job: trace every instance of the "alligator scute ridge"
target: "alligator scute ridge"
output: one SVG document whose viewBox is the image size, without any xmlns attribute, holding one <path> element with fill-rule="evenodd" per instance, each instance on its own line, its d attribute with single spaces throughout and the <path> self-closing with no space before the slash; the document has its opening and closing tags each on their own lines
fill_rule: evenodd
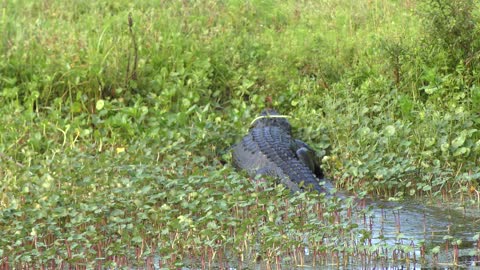
<svg viewBox="0 0 480 270">
<path fill-rule="evenodd" d="M 239 142 L 232 147 L 232 157 L 233 165 L 240 170 L 245 170 L 252 178 L 257 175 L 268 176 L 278 179 L 280 183 L 284 185 L 293 192 L 308 190 L 312 189 L 321 192 L 329 192 L 333 187 L 331 183 L 323 177 L 323 174 L 317 161 L 315 151 L 302 141 L 292 137 L 291 126 L 287 119 L 279 116 L 278 112 L 272 109 L 267 109 L 262 112 L 260 117 L 255 120 L 247 135 Z M 276 117 L 268 117 L 273 114 Z"/>
</svg>

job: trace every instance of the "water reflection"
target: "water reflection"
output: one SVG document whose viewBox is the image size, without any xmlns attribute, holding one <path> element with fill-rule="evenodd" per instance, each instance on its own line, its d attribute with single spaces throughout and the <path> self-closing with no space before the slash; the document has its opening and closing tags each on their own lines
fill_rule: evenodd
<svg viewBox="0 0 480 270">
<path fill-rule="evenodd" d="M 456 207 L 452 204 L 430 204 L 419 201 L 407 201 L 397 202 L 370 200 L 361 202 L 357 214 L 352 216 L 352 222 L 358 224 L 351 239 L 356 243 L 350 243 L 354 250 L 350 254 L 342 253 L 326 252 L 326 257 L 331 256 L 336 258 L 326 258 L 320 256 L 315 260 L 313 250 L 308 249 L 313 240 L 305 233 L 302 265 L 298 266 L 290 261 L 283 261 L 279 265 L 259 260 L 240 263 L 233 254 L 226 256 L 232 260 L 219 266 L 216 262 L 203 268 L 209 269 L 356 269 L 480 269 L 480 265 L 478 253 L 480 249 L 479 242 L 474 238 L 480 231 L 480 210 L 476 208 L 467 209 Z M 179 268 L 184 270 L 197 269 L 202 269 L 198 260 L 184 262 L 189 267 Z M 153 269 L 161 269 L 162 261 L 159 256 L 154 258 Z M 362 250 L 366 245 L 367 249 Z"/>
<path fill-rule="evenodd" d="M 432 205 L 417 201 L 410 200 L 401 202 L 377 201 L 369 201 L 365 203 L 370 210 L 368 221 L 361 224 L 370 228 L 373 244 L 384 243 L 388 246 L 403 245 L 411 245 L 415 258 L 425 257 L 429 260 L 422 265 L 414 265 L 415 268 L 435 265 L 441 269 L 453 267 L 453 263 L 471 269 L 479 264 L 477 250 L 478 241 L 474 240 L 476 234 L 480 233 L 480 210 L 476 209 L 468 209 L 448 204 L 442 204 Z"/>
</svg>

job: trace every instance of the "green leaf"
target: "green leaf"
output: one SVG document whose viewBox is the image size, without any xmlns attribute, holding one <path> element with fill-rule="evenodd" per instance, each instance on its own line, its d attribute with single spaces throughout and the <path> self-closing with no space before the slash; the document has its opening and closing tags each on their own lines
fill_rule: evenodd
<svg viewBox="0 0 480 270">
<path fill-rule="evenodd" d="M 132 242 L 137 243 L 142 243 L 143 240 L 141 236 L 136 236 L 132 238 Z"/>
<path fill-rule="evenodd" d="M 473 240 L 476 241 L 478 241 L 480 238 L 480 233 L 477 233 L 477 234 L 473 236 Z"/>
<path fill-rule="evenodd" d="M 429 95 L 431 95 L 437 91 L 438 89 L 438 87 L 425 87 L 424 89 L 426 94 L 427 93 Z"/>
<path fill-rule="evenodd" d="M 425 145 L 426 147 L 430 147 L 434 145 L 436 141 L 436 139 L 434 138 L 426 138 L 425 141 Z"/>
<path fill-rule="evenodd" d="M 468 155 L 470 153 L 470 149 L 466 147 L 462 147 L 458 148 L 454 153 L 453 156 L 458 157 L 456 156 L 464 155 Z"/>
<path fill-rule="evenodd" d="M 455 150 L 456 149 L 464 144 L 464 143 L 466 139 L 466 137 L 464 133 L 462 132 L 463 133 L 452 141 L 452 146 Z"/>
<path fill-rule="evenodd" d="M 80 113 L 82 110 L 82 104 L 80 102 L 76 101 L 75 102 L 74 101 L 70 107 L 70 111 L 73 113 Z"/>
<path fill-rule="evenodd" d="M 427 185 L 423 186 L 422 190 L 425 191 L 430 191 L 431 190 L 431 186 L 430 185 Z"/>
<path fill-rule="evenodd" d="M 394 135 L 395 135 L 396 131 L 395 127 L 393 125 L 390 125 L 386 126 L 384 131 L 386 136 L 390 137 Z"/>
<path fill-rule="evenodd" d="M 105 101 L 103 99 L 99 99 L 96 103 L 96 110 L 99 111 L 103 109 L 105 104 Z"/>
<path fill-rule="evenodd" d="M 446 142 L 444 143 L 442 143 L 440 149 L 441 147 L 441 151 L 443 152 L 447 152 L 449 148 L 450 144 Z"/>
<path fill-rule="evenodd" d="M 116 209 L 111 212 L 111 216 L 122 216 L 126 213 L 124 211 L 119 209 Z"/>
<path fill-rule="evenodd" d="M 362 127 L 358 129 L 358 131 L 361 136 L 365 136 L 369 135 L 371 131 L 369 127 Z"/>
</svg>

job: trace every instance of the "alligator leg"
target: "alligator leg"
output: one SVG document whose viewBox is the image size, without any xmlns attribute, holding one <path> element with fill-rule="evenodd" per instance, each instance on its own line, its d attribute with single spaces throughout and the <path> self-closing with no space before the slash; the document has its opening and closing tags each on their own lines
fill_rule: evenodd
<svg viewBox="0 0 480 270">
<path fill-rule="evenodd" d="M 297 158 L 305 164 L 319 179 L 323 179 L 324 175 L 322 170 L 318 161 L 320 160 L 317 156 L 317 154 L 314 149 L 313 149 L 304 142 L 300 140 L 296 139 L 295 138 L 293 145 L 292 144 L 292 149 L 296 154 Z"/>
<path fill-rule="evenodd" d="M 315 153 L 304 147 L 301 147 L 296 150 L 296 154 L 300 161 L 302 161 L 313 173 L 315 170 L 315 162 L 314 157 L 315 159 Z"/>
</svg>

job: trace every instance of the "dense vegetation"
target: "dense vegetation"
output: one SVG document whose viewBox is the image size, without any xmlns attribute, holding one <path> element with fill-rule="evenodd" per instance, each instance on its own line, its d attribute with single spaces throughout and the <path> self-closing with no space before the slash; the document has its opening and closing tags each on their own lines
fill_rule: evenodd
<svg viewBox="0 0 480 270">
<path fill-rule="evenodd" d="M 280 187 L 260 191 L 244 175 L 233 171 L 229 163 L 228 147 L 245 133 L 251 120 L 263 107 L 273 107 L 291 116 L 298 135 L 320 151 L 325 151 L 324 170 L 339 188 L 358 194 L 401 197 L 430 195 L 478 201 L 480 137 L 480 88 L 479 84 L 480 46 L 479 4 L 472 0 L 349 1 L 341 0 L 301 1 L 137 1 L 133 4 L 128 1 L 40 1 L 16 0 L 1 2 L 0 37 L 0 252 L 1 263 L 83 263 L 97 257 L 114 261 L 122 256 L 144 258 L 158 251 L 172 265 L 184 263 L 189 253 L 194 258 L 238 258 L 250 253 L 258 235 L 262 239 L 254 251 L 262 258 L 275 261 L 282 253 L 292 260 L 310 226 L 319 227 L 318 213 L 331 213 L 321 221 L 336 223 L 348 238 L 351 223 L 338 222 L 339 207 L 313 195 L 288 196 Z M 316 241 L 319 254 L 338 242 Z M 295 220 L 278 227 L 278 216 L 295 216 Z M 309 238 L 335 234 L 337 228 L 330 227 Z M 225 245 L 230 247 L 231 254 L 219 255 Z"/>
</svg>

